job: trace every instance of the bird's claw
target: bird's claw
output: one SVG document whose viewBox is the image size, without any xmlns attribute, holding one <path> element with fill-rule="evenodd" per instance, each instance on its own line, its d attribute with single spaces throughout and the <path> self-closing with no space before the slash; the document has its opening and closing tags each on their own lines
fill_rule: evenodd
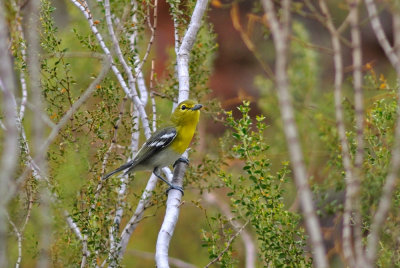
<svg viewBox="0 0 400 268">
<path fill-rule="evenodd" d="M 171 183 L 170 187 L 166 190 L 166 194 L 167 196 L 169 192 L 172 188 L 173 189 L 180 191 L 182 193 L 182 197 L 184 194 L 183 187 L 175 185 L 172 185 Z"/>
<path fill-rule="evenodd" d="M 185 157 L 181 157 L 177 159 L 173 165 L 173 167 L 174 169 L 176 165 L 180 162 L 182 162 L 186 164 L 187 165 L 189 165 L 189 159 Z"/>
</svg>

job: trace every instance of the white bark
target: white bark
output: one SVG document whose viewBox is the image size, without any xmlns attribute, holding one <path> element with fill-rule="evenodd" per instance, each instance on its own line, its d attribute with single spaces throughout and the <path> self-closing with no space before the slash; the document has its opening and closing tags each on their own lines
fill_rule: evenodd
<svg viewBox="0 0 400 268">
<path fill-rule="evenodd" d="M 179 85 L 179 91 L 178 102 L 188 99 L 190 87 L 189 64 L 190 52 L 196 39 L 197 34 L 200 28 L 202 19 L 207 8 L 208 0 L 198 0 L 195 6 L 190 23 L 180 45 L 177 56 L 177 70 Z M 157 239 L 155 260 L 158 268 L 169 267 L 168 258 L 168 254 L 169 244 L 173 234 L 178 218 L 182 195 L 180 191 L 173 189 L 169 191 L 166 210 L 165 217 Z M 182 187 L 184 174 L 187 166 L 183 163 L 179 163 L 174 170 L 174 175 L 172 180 L 172 184 Z M 182 155 L 187 158 L 187 151 Z M 176 44 L 180 43 L 176 39 Z"/>
<path fill-rule="evenodd" d="M 171 189 L 168 194 L 168 197 L 166 206 L 166 210 L 163 223 L 159 232 L 156 245 L 156 255 L 155 253 L 156 266 L 159 268 L 169 267 L 168 258 L 168 254 L 169 244 L 175 229 L 176 224 L 178 220 L 181 202 L 182 194 L 181 192 L 177 190 Z M 180 163 L 175 167 L 173 178 L 171 184 L 182 187 L 184 174 L 186 170 L 186 164 Z M 187 157 L 187 153 L 184 153 L 183 157 Z"/>
<path fill-rule="evenodd" d="M 184 36 L 178 51 L 177 58 L 177 68 L 179 84 L 179 92 L 178 103 L 185 100 L 189 98 L 190 85 L 189 68 L 188 63 L 189 65 L 190 52 L 196 39 L 197 34 L 201 25 L 202 19 L 207 7 L 208 0 L 198 0 L 194 9 L 189 26 Z"/>
</svg>

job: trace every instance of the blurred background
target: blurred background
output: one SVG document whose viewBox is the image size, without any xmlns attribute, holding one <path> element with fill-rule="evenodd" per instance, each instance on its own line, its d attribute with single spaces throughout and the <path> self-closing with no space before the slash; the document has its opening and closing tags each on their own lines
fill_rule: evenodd
<svg viewBox="0 0 400 268">
<path fill-rule="evenodd" d="M 240 119 L 243 113 L 236 108 L 248 100 L 252 120 L 262 113 L 265 117 L 266 130 L 262 134 L 268 149 L 257 155 L 256 159 L 269 159 L 267 176 L 277 176 L 289 160 L 274 83 L 269 74 L 274 65 L 275 49 L 259 1 L 247 0 L 243 1 L 211 0 L 207 17 L 207 30 L 195 47 L 209 46 L 207 53 L 196 66 L 199 77 L 207 77 L 196 81 L 193 96 L 205 105 L 191 157 L 191 166 L 179 219 L 170 247 L 170 256 L 188 263 L 170 263 L 174 267 L 203 267 L 209 263 L 213 244 L 207 240 L 207 233 L 216 233 L 214 247 L 222 249 L 235 228 L 233 223 L 228 221 L 230 210 L 237 209 L 228 193 L 232 190 L 224 184 L 220 171 L 229 172 L 236 178 L 244 175 L 245 160 L 228 156 L 220 151 L 234 147 L 227 136 L 231 136 L 224 111 L 233 111 L 233 119 Z M 312 6 L 318 6 L 317 1 L 293 1 L 292 26 L 288 72 L 291 92 L 305 160 L 323 230 L 323 235 L 332 267 L 344 267 L 341 236 L 341 215 L 344 197 L 343 174 L 337 137 L 333 96 L 334 72 L 330 34 L 314 15 L 307 2 Z M 396 99 L 393 92 L 397 88 L 396 75 L 379 45 L 371 28 L 364 5 L 360 5 L 360 25 L 362 44 L 365 112 L 367 129 L 371 124 L 371 138 L 377 131 L 375 120 L 377 111 L 387 111 L 379 105 Z M 76 138 L 77 147 L 61 140 L 52 150 L 56 151 L 66 147 L 65 152 L 54 154 L 65 162 L 49 167 L 54 172 L 57 186 L 67 192 L 61 195 L 71 210 L 77 212 L 89 202 L 90 182 L 80 180 L 83 174 L 98 174 L 93 166 L 101 162 L 94 156 L 104 151 L 102 140 Z M 154 79 L 159 123 L 166 121 L 171 110 L 173 93 L 168 90 L 176 86 L 171 79 L 171 64 L 174 60 L 174 27 L 167 0 L 158 0 L 158 21 L 154 43 L 144 69 L 146 83 L 150 83 L 151 62 L 154 62 Z M 121 265 L 128 267 L 154 267 L 153 255 L 159 228 L 163 221 L 165 196 L 160 188 L 145 216 L 135 231 Z M 57 30 L 55 34 L 61 41 L 60 47 L 72 51 L 90 46 L 89 29 L 86 21 L 78 9 L 67 0 L 55 0 L 50 3 L 55 8 L 52 14 Z M 54 267 L 77 267 L 73 261 L 80 258 L 79 244 L 56 212 L 52 259 Z M 343 54 L 344 66 L 343 101 L 351 146 L 354 147 L 354 107 L 352 81 L 353 70 L 349 26 L 343 32 Z M 89 111 L 103 98 L 111 102 L 109 115 L 99 128 L 106 139 L 111 137 L 112 126 L 123 98 L 120 88 L 109 77 L 106 84 L 87 105 Z M 383 144 L 370 145 L 369 153 L 380 147 L 389 149 L 381 165 L 385 168 L 365 173 L 371 174 L 371 184 L 366 178 L 364 188 L 372 190 L 366 194 L 363 212 L 368 226 L 370 210 L 375 207 L 383 179 L 375 184 L 374 178 L 386 176 L 392 140 L 390 136 Z M 299 205 L 294 184 L 288 171 L 288 177 L 282 185 L 275 180 L 272 185 L 279 185 L 279 199 L 287 212 L 295 214 L 292 224 L 303 231 Z M 35 267 L 38 251 L 36 231 L 41 222 L 38 214 L 33 213 L 32 222 L 27 228 L 25 249 L 22 267 Z M 88 76 L 101 68 L 89 59 L 67 59 L 70 66 L 67 73 L 83 88 L 89 84 Z M 394 213 L 392 225 L 385 234 L 386 246 L 393 249 L 388 256 L 382 255 L 378 266 L 391 267 L 399 264 L 398 239 L 389 240 L 397 235 L 398 214 Z M 110 156 L 114 159 L 107 169 L 120 165 L 126 158 L 129 141 L 130 119 L 127 111 L 119 136 L 121 146 Z M 245 267 L 246 251 L 244 244 L 237 238 L 229 251 L 235 262 L 231 264 L 217 263 L 214 267 Z M 135 178 L 129 185 L 126 210 L 128 215 L 134 211 L 135 204 L 147 180 Z M 346 1 L 326 0 L 337 28 L 346 18 L 349 9 Z M 381 1 L 380 18 L 389 40 L 393 43 L 391 1 Z M 267 263 L 258 250 L 255 267 L 295 267 L 310 266 L 309 262 L 275 264 Z M 111 215 L 115 194 L 112 189 L 118 185 L 116 180 L 110 184 L 110 197 L 103 200 L 110 210 L 104 217 Z M 395 109 L 386 115 L 388 133 L 392 133 Z M 249 227 L 246 234 L 259 246 L 258 233 Z M 10 251 L 14 259 L 17 255 L 17 247 L 10 234 Z M 57 120 L 60 116 L 55 108 L 48 113 L 51 119 Z M 303 241 L 308 236 L 301 231 L 291 236 Z M 310 248 L 305 244 L 303 255 L 310 261 Z M 93 12 L 94 18 L 102 17 L 102 11 L 100 7 Z M 16 207 L 25 200 L 21 197 L 11 205 Z M 114 89 L 120 93 L 119 97 L 110 97 Z M 98 25 L 104 32 L 106 28 L 102 19 Z M 143 30 L 143 39 L 148 38 L 150 32 Z M 240 223 L 246 217 L 236 215 Z M 249 129 L 257 131 L 255 122 Z M 148 172 L 137 176 L 147 178 Z M 74 89 L 76 96 L 83 90 Z M 365 238 L 368 233 L 367 226 L 363 233 Z M 124 3 L 111 1 L 111 5 Z M 218 220 L 222 214 L 226 221 Z M 116 12 L 123 8 L 114 6 Z M 201 165 L 210 165 L 208 170 Z M 366 157 L 366 167 L 370 158 Z M 97 5 L 89 1 L 91 6 Z M 101 116 L 93 113 L 93 117 Z"/>
</svg>

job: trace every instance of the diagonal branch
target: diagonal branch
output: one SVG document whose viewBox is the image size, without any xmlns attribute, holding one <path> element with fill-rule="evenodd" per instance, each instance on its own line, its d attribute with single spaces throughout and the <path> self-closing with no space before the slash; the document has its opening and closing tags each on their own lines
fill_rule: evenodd
<svg viewBox="0 0 400 268">
<path fill-rule="evenodd" d="M 178 103 L 184 100 L 188 99 L 189 95 L 190 86 L 189 67 L 189 60 L 190 52 L 195 42 L 197 34 L 200 28 L 201 24 L 202 18 L 206 10 L 208 4 L 208 0 L 198 0 L 194 9 L 189 26 L 183 38 L 177 54 L 177 69 L 179 84 L 179 92 Z"/>
</svg>

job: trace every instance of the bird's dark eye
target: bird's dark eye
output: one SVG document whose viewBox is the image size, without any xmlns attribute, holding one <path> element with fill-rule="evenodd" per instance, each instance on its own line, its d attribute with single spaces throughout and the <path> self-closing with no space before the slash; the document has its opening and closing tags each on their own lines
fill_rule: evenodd
<svg viewBox="0 0 400 268">
<path fill-rule="evenodd" d="M 186 105 L 182 105 L 181 108 L 183 110 L 185 110 L 187 108 Z"/>
</svg>

